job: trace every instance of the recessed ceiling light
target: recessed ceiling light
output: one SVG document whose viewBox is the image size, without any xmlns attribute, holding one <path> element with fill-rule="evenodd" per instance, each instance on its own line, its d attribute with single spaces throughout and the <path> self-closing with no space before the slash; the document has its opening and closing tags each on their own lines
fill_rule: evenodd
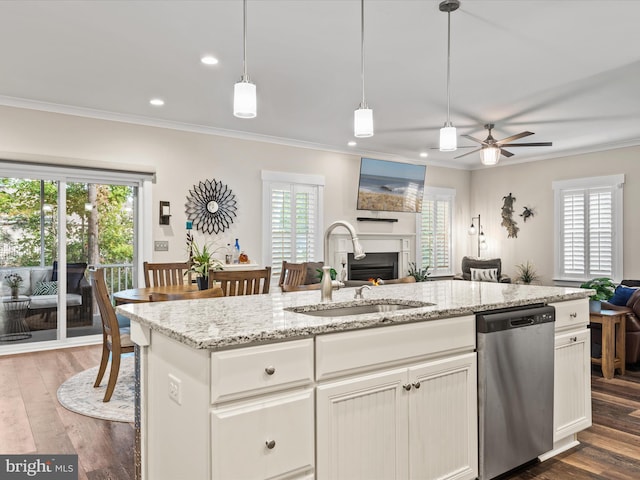
<svg viewBox="0 0 640 480">
<path fill-rule="evenodd" d="M 158 98 L 152 98 L 149 103 L 154 106 L 163 106 L 165 102 L 162 99 Z"/>
<path fill-rule="evenodd" d="M 354 141 L 349 141 L 348 144 L 348 146 L 352 147 L 357 145 L 358 144 Z"/>
<path fill-rule="evenodd" d="M 218 59 L 210 55 L 206 55 L 201 58 L 201 63 L 205 64 L 206 65 L 214 65 L 218 64 Z"/>
<path fill-rule="evenodd" d="M 428 153 L 426 152 L 422 152 L 418 155 L 422 158 L 426 158 L 428 157 Z"/>
</svg>

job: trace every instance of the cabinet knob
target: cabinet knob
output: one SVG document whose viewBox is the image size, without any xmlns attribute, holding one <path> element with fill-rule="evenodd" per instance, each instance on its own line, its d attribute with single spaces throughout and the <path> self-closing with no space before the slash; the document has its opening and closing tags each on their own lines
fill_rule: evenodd
<svg viewBox="0 0 640 480">
<path fill-rule="evenodd" d="M 573 312 L 568 315 L 572 318 L 577 318 L 577 312 Z"/>
<path fill-rule="evenodd" d="M 412 387 L 412 385 L 410 384 L 407 384 L 403 385 L 403 387 L 406 391 L 410 391 Z"/>
<path fill-rule="evenodd" d="M 419 389 L 421 384 L 420 383 L 419 381 L 418 381 L 414 383 L 413 386 L 415 389 Z"/>
<path fill-rule="evenodd" d="M 275 372 L 275 367 L 271 366 L 269 366 L 265 368 L 265 373 L 266 371 L 267 375 L 273 375 Z"/>
<path fill-rule="evenodd" d="M 265 443 L 265 444 L 268 449 L 272 449 L 274 448 L 276 444 L 275 440 L 267 440 Z"/>
<path fill-rule="evenodd" d="M 571 337 L 570 336 L 570 341 L 573 342 L 577 342 L 577 337 L 575 336 Z"/>
</svg>

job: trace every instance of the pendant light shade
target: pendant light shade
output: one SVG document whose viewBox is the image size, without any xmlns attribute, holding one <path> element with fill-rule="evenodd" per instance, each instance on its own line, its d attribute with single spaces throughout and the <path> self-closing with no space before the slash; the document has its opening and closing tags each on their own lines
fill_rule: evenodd
<svg viewBox="0 0 640 480">
<path fill-rule="evenodd" d="M 234 116 L 241 118 L 253 118 L 257 116 L 257 101 L 256 86 L 249 81 L 249 77 L 247 71 L 247 23 L 246 19 L 247 7 L 246 0 L 243 0 L 243 74 L 240 81 L 234 85 Z"/>
<path fill-rule="evenodd" d="M 457 148 L 457 143 L 456 128 L 452 126 L 446 126 L 440 129 L 440 151 L 455 151 Z"/>
<path fill-rule="evenodd" d="M 257 116 L 257 106 L 256 85 L 243 79 L 234 85 L 234 116 L 241 118 L 253 118 Z"/>
<path fill-rule="evenodd" d="M 494 165 L 498 163 L 501 153 L 499 147 L 488 146 L 490 147 L 483 147 L 480 153 L 481 159 L 481 163 L 484 165 Z"/>
<path fill-rule="evenodd" d="M 373 115 L 373 110 L 368 107 L 365 98 L 365 78 L 364 55 L 364 0 L 361 0 L 361 69 L 362 91 L 362 100 L 358 109 L 355 110 L 354 115 L 354 136 L 358 138 L 364 138 L 374 136 Z"/>
<path fill-rule="evenodd" d="M 448 22 L 447 31 L 447 114 L 447 118 L 444 126 L 440 131 L 440 137 L 439 150 L 444 152 L 457 150 L 457 139 L 456 130 L 453 126 L 450 120 L 450 41 L 451 33 L 450 13 L 458 9 L 460 4 L 458 0 L 444 0 L 439 5 L 439 10 L 447 13 Z"/>
<path fill-rule="evenodd" d="M 363 138 L 370 137 L 374 135 L 373 119 L 373 111 L 365 106 L 361 105 L 360 108 L 356 109 L 354 113 L 354 136 L 359 138 Z"/>
</svg>

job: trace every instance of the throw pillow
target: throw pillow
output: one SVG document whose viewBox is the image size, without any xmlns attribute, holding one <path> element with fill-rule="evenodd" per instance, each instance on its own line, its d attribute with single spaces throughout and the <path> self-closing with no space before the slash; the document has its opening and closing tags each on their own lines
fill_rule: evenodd
<svg viewBox="0 0 640 480">
<path fill-rule="evenodd" d="M 615 290 L 614 295 L 607 301 L 610 303 L 619 306 L 625 306 L 633 293 L 637 290 L 637 288 L 627 287 L 620 284 Z"/>
<path fill-rule="evenodd" d="M 471 268 L 471 280 L 473 281 L 494 282 L 498 282 L 497 273 L 497 268 L 485 269 L 481 269 Z"/>
<path fill-rule="evenodd" d="M 58 293 L 57 282 L 55 281 L 42 281 L 37 283 L 34 289 L 33 294 L 34 296 L 45 295 L 55 295 Z"/>
</svg>

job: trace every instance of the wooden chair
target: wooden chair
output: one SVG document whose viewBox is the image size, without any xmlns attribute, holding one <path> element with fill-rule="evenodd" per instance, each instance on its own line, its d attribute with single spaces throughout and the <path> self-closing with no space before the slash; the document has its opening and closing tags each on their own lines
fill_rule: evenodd
<svg viewBox="0 0 640 480">
<path fill-rule="evenodd" d="M 103 402 L 109 402 L 113 393 L 117 380 L 120 366 L 121 354 L 134 351 L 134 344 L 130 339 L 129 328 L 120 328 L 118 322 L 115 310 L 111 302 L 105 280 L 105 273 L 103 268 L 100 268 L 91 273 L 93 292 L 100 314 L 102 322 L 103 338 L 103 342 L 102 357 L 94 387 L 98 387 L 102 381 L 107 365 L 109 358 L 111 352 L 111 365 L 107 387 Z"/>
<path fill-rule="evenodd" d="M 269 289 L 271 272 L 271 267 L 265 267 L 264 269 L 256 270 L 232 271 L 209 270 L 209 288 L 214 286 L 213 281 L 220 282 L 222 289 L 226 296 L 233 296 L 259 294 L 264 294 L 269 293 Z"/>
<path fill-rule="evenodd" d="M 150 263 L 145 261 L 143 264 L 144 272 L 145 285 L 147 288 L 155 286 L 176 285 L 180 285 L 185 283 L 185 276 L 188 277 L 188 282 L 191 283 L 191 278 L 190 273 L 186 275 L 189 270 L 189 262 L 158 263 Z"/>
<path fill-rule="evenodd" d="M 224 297 L 224 292 L 219 286 L 206 289 L 180 293 L 168 293 L 152 292 L 150 295 L 150 302 L 168 301 L 179 300 L 198 299 L 207 298 Z"/>
<path fill-rule="evenodd" d="M 304 284 L 306 275 L 306 263 L 291 263 L 283 260 L 280 278 L 278 284 L 281 290 L 283 286 L 296 286 Z"/>
</svg>

